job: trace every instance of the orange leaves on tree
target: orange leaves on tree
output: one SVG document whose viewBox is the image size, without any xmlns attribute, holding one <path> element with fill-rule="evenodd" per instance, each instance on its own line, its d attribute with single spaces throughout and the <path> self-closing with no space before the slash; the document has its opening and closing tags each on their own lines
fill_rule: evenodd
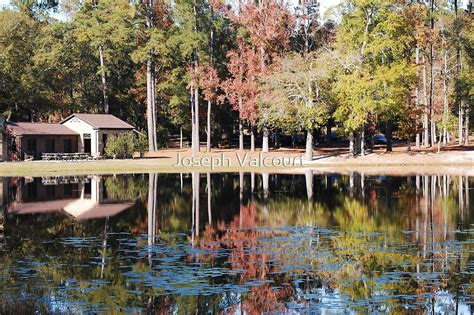
<svg viewBox="0 0 474 315">
<path fill-rule="evenodd" d="M 230 73 L 231 77 L 223 83 L 223 87 L 226 92 L 227 97 L 233 109 L 239 112 L 240 119 L 249 121 L 251 123 L 255 123 L 257 116 L 257 107 L 258 85 L 257 79 L 261 72 L 260 63 L 258 57 L 253 49 L 251 49 L 240 40 L 237 49 L 230 51 L 227 55 L 229 59 L 227 66 Z"/>
<path fill-rule="evenodd" d="M 231 76 L 223 85 L 229 101 L 233 108 L 239 112 L 240 119 L 246 120 L 251 124 L 255 124 L 257 120 L 258 110 L 257 104 L 259 88 L 259 80 L 269 72 L 268 67 L 276 57 L 288 47 L 292 28 L 295 20 L 282 1 L 263 1 L 258 5 L 252 1 L 240 1 L 237 10 L 227 9 L 227 15 L 234 21 L 235 25 L 243 30 L 237 39 L 238 47 L 227 54 L 229 60 L 227 66 Z"/>
</svg>

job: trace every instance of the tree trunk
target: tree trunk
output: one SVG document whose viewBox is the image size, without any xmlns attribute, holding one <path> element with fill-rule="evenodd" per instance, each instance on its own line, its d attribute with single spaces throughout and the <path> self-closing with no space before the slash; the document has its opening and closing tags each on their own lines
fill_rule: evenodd
<svg viewBox="0 0 474 315">
<path fill-rule="evenodd" d="M 242 151 L 244 150 L 244 144 L 243 129 L 243 125 L 242 120 L 240 117 L 242 110 L 243 106 L 242 102 L 242 98 L 243 97 L 239 96 L 239 128 L 238 126 L 239 132 L 239 150 Z"/>
<path fill-rule="evenodd" d="M 465 204 L 467 209 L 470 209 L 470 200 L 469 189 L 470 191 L 469 184 L 469 177 L 467 176 L 465 176 Z"/>
<path fill-rule="evenodd" d="M 147 83 L 147 121 L 148 137 L 149 151 L 157 151 L 156 130 L 156 117 L 155 90 L 155 74 L 153 61 L 151 59 L 151 50 L 150 55 L 146 63 Z M 153 0 L 146 0 L 146 25 L 149 29 L 153 27 Z"/>
<path fill-rule="evenodd" d="M 268 153 L 269 151 L 269 132 L 268 127 L 264 125 L 263 127 L 262 152 L 263 153 Z"/>
<path fill-rule="evenodd" d="M 435 145 L 440 139 L 437 138 L 437 131 L 436 124 L 433 119 L 433 115 L 431 115 L 431 139 L 432 145 Z"/>
<path fill-rule="evenodd" d="M 393 124 L 392 120 L 389 119 L 386 124 L 386 139 L 387 143 L 386 146 L 386 150 L 387 152 L 391 152 L 393 148 L 392 147 L 392 134 Z"/>
<path fill-rule="evenodd" d="M 193 212 L 194 223 L 193 226 L 193 235 L 199 236 L 200 218 L 200 173 L 196 172 L 192 172 L 192 180 L 193 186 L 192 184 L 193 190 L 192 188 L 193 202 L 193 208 L 192 206 Z"/>
<path fill-rule="evenodd" d="M 210 9 L 210 14 L 211 22 L 209 42 L 210 61 L 210 65 L 213 66 L 214 62 L 214 28 L 213 30 L 214 24 L 214 14 L 213 9 L 211 4 Z M 211 152 L 211 101 L 209 98 L 208 102 L 207 121 L 207 152 Z"/>
<path fill-rule="evenodd" d="M 417 131 L 415 139 L 415 145 L 418 150 L 420 147 L 420 140 L 421 136 L 420 132 Z"/>
<path fill-rule="evenodd" d="M 269 194 L 269 173 L 262 173 L 262 183 L 264 195 L 264 200 L 265 202 L 268 198 Z"/>
<path fill-rule="evenodd" d="M 157 196 L 156 197 L 157 191 L 157 182 L 158 178 L 156 173 L 150 173 L 149 176 L 148 199 L 147 207 L 148 217 L 148 234 L 149 258 L 151 262 L 152 248 L 155 241 L 156 226 L 156 222 Z"/>
<path fill-rule="evenodd" d="M 193 94 L 192 102 L 191 106 L 193 107 L 194 115 L 194 122 L 192 148 L 192 153 L 194 157 L 200 150 L 199 133 L 199 89 L 197 85 L 193 83 L 192 87 L 194 90 L 190 92 Z M 193 9 L 194 25 L 193 30 L 196 35 L 198 31 L 198 19 L 197 4 L 196 0 L 194 0 L 193 5 Z M 194 71 L 197 72 L 199 63 L 197 53 L 195 48 L 192 55 L 193 61 Z"/>
<path fill-rule="evenodd" d="M 153 63 L 152 64 L 152 83 L 151 87 L 152 93 L 152 113 L 154 125 L 154 133 L 153 138 L 155 150 L 158 150 L 157 138 L 156 127 L 157 122 L 156 115 L 156 84 L 155 71 L 155 67 Z"/>
<path fill-rule="evenodd" d="M 458 202 L 459 210 L 461 218 L 461 222 L 463 222 L 464 216 L 464 196 L 463 177 L 461 176 L 459 176 L 458 180 Z"/>
<path fill-rule="evenodd" d="M 251 172 L 251 192 L 252 194 L 255 190 L 255 172 Z"/>
<path fill-rule="evenodd" d="M 195 115 L 196 117 L 194 102 L 194 89 L 191 85 L 190 91 L 190 95 L 191 115 L 191 140 L 192 156 L 194 156 L 198 153 L 195 133 L 196 135 L 196 123 L 195 125 L 196 120 Z"/>
<path fill-rule="evenodd" d="M 251 152 L 254 152 L 255 150 L 255 133 L 256 131 L 255 126 L 252 125 L 251 128 Z"/>
<path fill-rule="evenodd" d="M 239 172 L 239 198 L 241 204 L 243 200 L 244 188 L 244 172 Z"/>
<path fill-rule="evenodd" d="M 108 90 L 107 79 L 106 75 L 104 59 L 103 54 L 103 48 L 100 44 L 99 47 L 99 55 L 101 79 L 102 83 L 103 101 L 103 109 L 104 113 L 108 114 L 109 112 L 109 105 Z"/>
<path fill-rule="evenodd" d="M 430 88 L 429 93 L 429 108 L 430 122 L 430 126 L 432 130 L 431 135 L 432 139 L 431 143 L 435 143 L 436 133 L 432 131 L 435 124 L 434 120 L 434 87 L 435 89 L 434 82 L 434 64 L 435 60 L 434 53 L 434 45 L 432 40 L 429 45 L 429 62 L 430 80 L 429 84 Z M 431 14 L 430 21 L 430 27 L 431 31 L 434 31 L 434 23 L 435 25 L 434 16 L 434 12 L 435 0 L 430 0 L 430 10 Z"/>
<path fill-rule="evenodd" d="M 463 131 L 463 127 L 464 123 L 463 118 L 463 104 L 462 100 L 459 104 L 458 115 L 458 143 L 459 145 L 463 145 L 464 144 Z"/>
<path fill-rule="evenodd" d="M 267 126 L 264 122 L 263 128 L 262 149 L 262 153 L 268 153 L 269 151 L 269 131 Z M 260 47 L 261 61 L 261 69 L 262 73 L 264 73 L 266 68 L 265 59 L 265 49 L 262 45 L 262 47 Z M 260 6 L 260 11 L 261 9 L 262 11 L 264 2 L 260 0 L 259 4 Z"/>
<path fill-rule="evenodd" d="M 149 151 L 156 151 L 156 124 L 154 110 L 155 112 L 155 102 L 153 90 L 154 80 L 153 81 L 154 75 L 152 60 L 148 60 L 146 64 L 147 66 L 147 121 L 148 135 Z"/>
<path fill-rule="evenodd" d="M 361 133 L 360 144 L 360 148 L 361 156 L 364 156 L 365 154 L 365 129 L 363 126 Z"/>
<path fill-rule="evenodd" d="M 417 43 L 416 50 L 416 55 L 415 59 L 416 65 L 416 76 L 417 80 L 416 85 L 416 106 L 418 110 L 420 109 L 419 80 L 419 68 L 418 70 L 419 64 L 419 47 Z M 416 129 L 415 127 L 416 133 L 416 138 L 415 140 L 416 144 L 416 148 L 419 149 L 420 147 L 420 141 L 421 135 L 419 129 L 419 123 L 420 122 L 416 121 Z"/>
<path fill-rule="evenodd" d="M 463 133 L 463 102 L 459 100 L 458 109 L 458 142 L 459 146 L 464 144 Z M 457 46 L 456 49 L 456 77 L 458 78 L 460 74 L 462 69 L 462 65 L 461 52 L 459 46 Z M 454 5 L 455 17 L 457 21 L 458 15 L 458 0 L 454 0 Z"/>
<path fill-rule="evenodd" d="M 207 153 L 211 151 L 211 102 L 209 99 L 208 103 L 207 114 L 207 141 L 206 145 L 207 149 Z"/>
<path fill-rule="evenodd" d="M 349 137 L 349 153 L 351 156 L 355 156 L 354 138 L 354 133 L 351 133 Z"/>
<path fill-rule="evenodd" d="M 360 148 L 361 140 L 361 134 L 360 132 L 356 132 L 355 134 L 354 132 L 354 155 L 356 156 L 360 154 L 361 152 L 361 146 Z"/>
<path fill-rule="evenodd" d="M 448 72 L 447 57 L 447 53 L 448 52 L 444 51 L 443 58 L 444 67 L 443 76 L 443 128 L 442 132 L 443 138 L 443 146 L 446 146 L 448 142 L 447 141 L 448 133 L 447 129 L 448 111 L 449 110 L 448 105 L 448 87 L 447 78 Z"/>
<path fill-rule="evenodd" d="M 426 63 L 426 59 L 423 55 L 423 92 L 424 100 L 423 121 L 423 125 L 424 131 L 423 144 L 425 147 L 429 147 L 430 143 L 429 130 L 430 130 L 429 125 L 429 120 L 428 99 L 427 78 Z"/>
<path fill-rule="evenodd" d="M 313 159 L 313 138 L 312 131 L 310 130 L 307 131 L 306 142 L 305 159 L 308 161 L 312 161 Z"/>
<path fill-rule="evenodd" d="M 207 176 L 207 185 L 208 209 L 208 222 L 210 226 L 212 223 L 212 203 L 211 205 L 212 198 L 211 200 L 212 194 L 211 175 L 208 171 Z"/>
<path fill-rule="evenodd" d="M 199 152 L 200 152 L 200 148 L 199 121 L 199 91 L 198 87 L 195 87 L 194 92 L 194 96 L 195 116 L 195 135 L 196 141 L 195 139 L 196 147 L 196 151 Z"/>
<path fill-rule="evenodd" d="M 311 200 L 313 197 L 313 181 L 314 177 L 313 175 L 313 171 L 309 169 L 308 169 L 306 170 L 305 171 L 305 178 L 306 184 L 307 196 L 308 200 Z"/>
<path fill-rule="evenodd" d="M 465 120 L 464 118 L 465 124 L 464 139 L 464 143 L 466 146 L 469 145 L 469 134 L 470 136 L 469 129 L 469 121 L 470 109 L 467 107 L 465 111 Z"/>
<path fill-rule="evenodd" d="M 238 126 L 239 132 L 239 150 L 242 151 L 244 150 L 244 141 L 243 126 L 242 121 L 239 117 L 239 128 Z"/>
</svg>

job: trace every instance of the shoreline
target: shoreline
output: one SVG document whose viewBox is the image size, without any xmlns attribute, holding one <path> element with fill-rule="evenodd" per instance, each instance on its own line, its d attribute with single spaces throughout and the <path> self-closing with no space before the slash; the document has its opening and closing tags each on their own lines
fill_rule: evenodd
<svg viewBox="0 0 474 315">
<path fill-rule="evenodd" d="M 186 149 L 178 150 L 167 149 L 158 151 L 146 158 L 140 159 L 87 161 L 73 162 L 30 161 L 24 162 L 0 162 L 0 176 L 56 176 L 102 174 L 141 173 L 154 172 L 158 173 L 225 172 L 245 172 L 302 174 L 309 169 L 316 173 L 348 173 L 355 172 L 367 174 L 404 175 L 413 175 L 445 174 L 474 176 L 474 151 L 444 151 L 440 153 L 426 152 L 412 152 L 372 153 L 362 157 L 349 157 L 346 153 L 316 152 L 313 161 L 301 164 L 277 166 L 265 166 L 252 161 L 296 160 L 301 157 L 302 151 L 281 149 L 265 154 L 216 149 L 210 153 L 201 153 L 196 157 L 199 161 L 210 160 L 223 155 L 229 162 L 221 166 L 207 167 L 200 165 L 176 166 L 177 156 L 192 159 L 191 151 Z M 245 153 L 247 158 L 244 163 L 242 157 Z"/>
</svg>

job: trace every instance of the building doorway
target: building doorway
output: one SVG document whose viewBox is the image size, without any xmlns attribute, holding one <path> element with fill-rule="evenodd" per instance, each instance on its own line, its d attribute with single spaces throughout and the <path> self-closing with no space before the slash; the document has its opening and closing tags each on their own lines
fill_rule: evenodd
<svg viewBox="0 0 474 315">
<path fill-rule="evenodd" d="M 32 138 L 27 140 L 27 150 L 26 154 L 31 156 L 31 157 L 35 159 L 38 158 L 37 155 L 37 145 L 36 138 Z"/>
<path fill-rule="evenodd" d="M 103 134 L 102 137 L 102 145 L 103 143 L 102 150 L 102 154 L 105 154 L 105 149 L 107 144 L 108 136 L 107 134 Z"/>
<path fill-rule="evenodd" d="M 84 139 L 84 151 L 85 153 L 89 153 L 90 155 L 91 151 L 91 139 Z"/>
</svg>

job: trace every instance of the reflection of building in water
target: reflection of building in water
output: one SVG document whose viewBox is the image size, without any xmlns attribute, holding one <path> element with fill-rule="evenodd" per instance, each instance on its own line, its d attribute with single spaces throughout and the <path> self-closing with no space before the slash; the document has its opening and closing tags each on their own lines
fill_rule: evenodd
<svg viewBox="0 0 474 315">
<path fill-rule="evenodd" d="M 71 216 L 77 220 L 82 220 L 105 217 L 111 217 L 131 207 L 134 203 L 130 200 L 118 200 L 109 198 L 106 190 L 104 186 L 104 178 L 97 176 L 87 177 L 35 178 L 34 179 L 22 178 L 2 178 L 3 186 L 7 188 L 2 190 L 0 198 L 6 208 L 6 213 L 15 215 L 60 212 L 64 212 Z"/>
</svg>

